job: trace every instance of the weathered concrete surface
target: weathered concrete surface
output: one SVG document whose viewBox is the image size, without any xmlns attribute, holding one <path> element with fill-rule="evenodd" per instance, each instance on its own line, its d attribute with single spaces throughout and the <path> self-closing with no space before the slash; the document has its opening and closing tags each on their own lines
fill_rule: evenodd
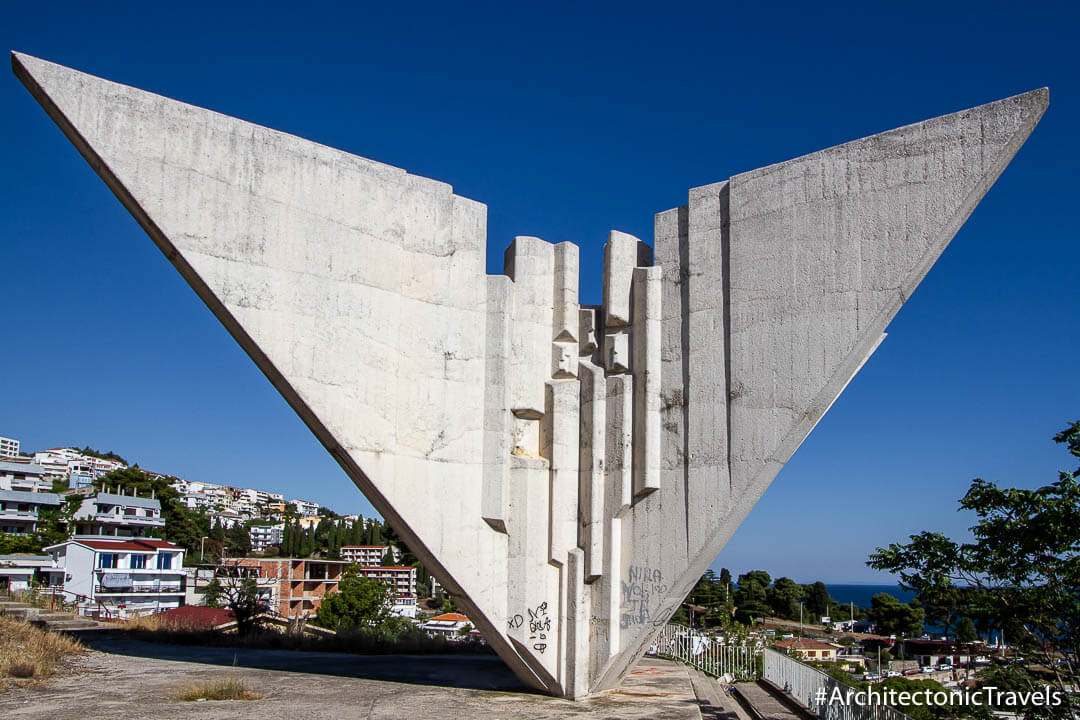
<svg viewBox="0 0 1080 720">
<path fill-rule="evenodd" d="M 22 55 L 12 55 L 15 73 L 376 507 L 448 589 L 523 682 L 549 693 L 576 697 L 616 686 L 784 464 L 879 343 L 890 320 L 1036 125 L 1049 100 L 1043 89 L 853 142 L 690 190 L 687 205 L 656 215 L 655 248 L 614 230 L 605 245 L 602 306 L 580 307 L 576 247 L 517 236 L 505 254 L 505 276 L 485 278 L 486 208 L 438 182 L 294 137 Z"/>
<path fill-rule="evenodd" d="M 197 720 L 222 720 L 228 718 L 319 718 L 325 720 L 400 720 L 404 718 L 450 717 L 465 720 L 555 719 L 562 718 L 700 720 L 699 704 L 685 667 L 669 661 L 648 659 L 639 664 L 618 688 L 578 703 L 526 691 L 501 661 L 493 656 L 363 656 L 343 654 L 171 646 L 113 637 L 91 641 L 100 651 L 80 659 L 77 673 L 37 687 L 0 693 L 0 716 L 7 718 L 64 717 L 83 707 L 99 720 L 174 720 L 179 717 Z M 256 701 L 210 702 L 178 702 L 168 699 L 171 692 L 191 681 L 200 682 L 223 676 L 236 676 L 264 699 Z"/>
</svg>

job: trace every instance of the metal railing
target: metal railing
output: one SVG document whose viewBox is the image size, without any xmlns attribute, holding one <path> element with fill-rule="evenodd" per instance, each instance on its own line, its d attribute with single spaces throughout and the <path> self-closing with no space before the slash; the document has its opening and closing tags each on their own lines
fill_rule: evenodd
<svg viewBox="0 0 1080 720">
<path fill-rule="evenodd" d="M 726 677 L 732 681 L 752 681 L 758 676 L 757 661 L 760 651 L 749 645 L 726 645 L 718 643 L 714 639 L 688 627 L 669 623 L 658 634 L 649 650 L 649 654 L 674 659 L 697 668 L 714 677 Z"/>
<path fill-rule="evenodd" d="M 911 720 L 910 716 L 894 708 L 882 704 L 861 705 L 846 701 L 833 700 L 837 693 L 846 698 L 854 698 L 857 690 L 821 671 L 773 649 L 765 648 L 763 662 L 763 678 L 788 693 L 802 705 L 818 715 L 821 720 Z"/>
</svg>

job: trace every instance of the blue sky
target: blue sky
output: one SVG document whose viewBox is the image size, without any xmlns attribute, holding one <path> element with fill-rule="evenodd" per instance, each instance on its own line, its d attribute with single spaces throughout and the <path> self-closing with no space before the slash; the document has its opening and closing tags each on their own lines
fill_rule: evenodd
<svg viewBox="0 0 1080 720">
<path fill-rule="evenodd" d="M 489 206 L 489 272 L 501 272 L 502 250 L 515 234 L 529 234 L 582 246 L 582 301 L 598 302 L 602 243 L 612 227 L 652 240 L 652 214 L 685 203 L 687 189 L 859 137 L 1043 86 L 1051 87 L 1051 109 L 888 331 L 889 337 L 790 462 L 714 564 L 738 571 L 761 568 L 802 581 L 888 581 L 862 565 L 869 550 L 927 527 L 960 535 L 971 520 L 954 511 L 972 476 L 1020 486 L 1048 483 L 1070 460 L 1049 438 L 1080 413 L 1076 371 L 1080 268 L 1076 247 L 1080 12 L 1070 3 L 906 3 L 900 6 L 742 3 L 488 6 L 414 3 L 401 11 L 393 4 L 134 4 L 9 4 L 0 23 L 1 45 L 327 144 L 453 184 L 457 192 Z M 0 435 L 18 437 L 29 450 L 72 443 L 116 450 L 143 466 L 193 479 L 264 488 L 315 500 L 345 512 L 371 513 L 370 506 L 12 75 L 0 77 L 0 300 L 7 341 L 0 355 Z"/>
</svg>

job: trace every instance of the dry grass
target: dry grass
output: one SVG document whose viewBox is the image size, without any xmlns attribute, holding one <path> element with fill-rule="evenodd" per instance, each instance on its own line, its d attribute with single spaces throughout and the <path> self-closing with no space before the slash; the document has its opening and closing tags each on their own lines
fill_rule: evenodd
<svg viewBox="0 0 1080 720">
<path fill-rule="evenodd" d="M 69 637 L 39 629 L 21 620 L 0 616 L 0 677 L 23 681 L 17 683 L 12 681 L 0 683 L 0 693 L 14 686 L 47 679 L 62 672 L 65 660 L 87 652 L 82 645 Z"/>
<path fill-rule="evenodd" d="M 228 700 L 258 700 L 264 696 L 252 691 L 240 678 L 233 676 L 224 677 L 198 682 L 193 681 L 186 684 L 172 693 L 169 698 L 176 701 L 192 701 L 209 700 L 213 701 Z"/>
</svg>

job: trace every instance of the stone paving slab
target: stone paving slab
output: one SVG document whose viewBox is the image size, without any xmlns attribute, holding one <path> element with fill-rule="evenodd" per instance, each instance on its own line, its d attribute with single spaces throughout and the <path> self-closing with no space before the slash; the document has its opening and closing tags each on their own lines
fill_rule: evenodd
<svg viewBox="0 0 1080 720">
<path fill-rule="evenodd" d="M 649 657 L 640 662 L 617 689 L 577 702 L 540 695 L 524 690 L 511 671 L 495 656 L 446 655 L 442 656 L 365 656 L 330 653 L 191 647 L 142 642 L 119 636 L 101 636 L 85 640 L 97 650 L 79 661 L 79 672 L 44 685 L 0 694 L 0 718 L 65 717 L 84 710 L 98 720 L 176 720 L 224 720 L 232 718 L 350 720 L 357 717 L 372 720 L 442 717 L 456 719 L 530 720 L 567 717 L 612 720 L 701 720 L 702 716 L 686 666 Z M 169 693 L 187 683 L 231 675 L 238 677 L 265 698 L 257 701 L 201 702 L 174 702 Z"/>
</svg>

